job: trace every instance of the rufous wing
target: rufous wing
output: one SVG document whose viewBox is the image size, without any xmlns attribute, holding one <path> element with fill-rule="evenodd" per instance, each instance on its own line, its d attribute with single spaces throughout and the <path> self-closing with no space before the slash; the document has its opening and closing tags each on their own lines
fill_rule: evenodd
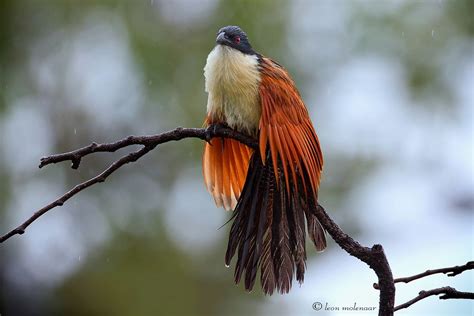
<svg viewBox="0 0 474 316">
<path fill-rule="evenodd" d="M 251 148 L 235 140 L 227 138 L 213 138 L 210 142 L 205 145 L 202 162 L 202 166 L 205 185 L 213 197 L 217 206 L 223 207 L 227 210 L 233 210 L 235 207 L 239 198 L 246 179 L 250 157 L 253 151 Z"/>
<path fill-rule="evenodd" d="M 296 187 L 300 182 L 304 187 L 305 192 L 312 192 L 316 198 L 320 181 L 323 163 L 323 158 L 318 138 L 312 124 L 307 110 L 293 81 L 284 68 L 270 59 L 262 57 L 260 65 L 261 73 L 261 80 L 259 91 L 262 109 L 262 113 L 259 125 L 260 132 L 259 143 L 262 162 L 265 163 L 267 144 L 270 148 L 272 162 L 279 162 L 282 169 L 287 191 L 290 187 L 290 180 Z M 273 163 L 274 170 L 278 184 L 279 180 L 278 163 Z M 298 181 L 301 176 L 304 181 Z"/>
</svg>

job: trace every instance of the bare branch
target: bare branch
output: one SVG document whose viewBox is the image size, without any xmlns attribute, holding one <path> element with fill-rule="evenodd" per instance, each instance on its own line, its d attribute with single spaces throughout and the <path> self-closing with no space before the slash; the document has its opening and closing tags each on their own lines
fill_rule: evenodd
<svg viewBox="0 0 474 316">
<path fill-rule="evenodd" d="M 100 144 L 93 143 L 88 146 L 66 153 L 45 157 L 41 159 L 40 167 L 64 161 L 72 161 L 72 168 L 78 168 L 83 157 L 96 152 L 113 152 L 132 145 L 140 145 L 145 146 L 139 150 L 126 155 L 115 162 L 100 174 L 93 178 L 76 186 L 71 190 L 51 203 L 36 212 L 22 224 L 0 238 L 0 243 L 17 234 L 23 234 L 28 226 L 51 209 L 62 205 L 72 197 L 81 191 L 97 183 L 103 182 L 107 177 L 127 163 L 135 161 L 154 149 L 157 145 L 171 141 L 175 141 L 187 138 L 197 138 L 208 141 L 213 137 L 226 137 L 235 139 L 257 150 L 259 145 L 255 139 L 236 132 L 229 128 L 221 126 L 214 126 L 207 129 L 185 128 L 178 128 L 161 134 L 148 136 L 130 136 L 116 142 Z M 318 205 L 313 211 L 320 221 L 322 225 L 339 245 L 351 255 L 356 257 L 367 264 L 376 272 L 380 286 L 380 302 L 379 315 L 393 315 L 395 291 L 392 273 L 388 262 L 381 245 L 375 245 L 370 248 L 361 245 L 343 232 L 327 214 L 322 206 Z"/>
<path fill-rule="evenodd" d="M 392 272 L 382 246 L 377 244 L 369 248 L 361 245 L 351 237 L 344 233 L 332 219 L 328 215 L 322 206 L 318 204 L 318 207 L 313 211 L 323 226 L 339 246 L 351 255 L 366 263 L 376 273 L 380 285 L 379 308 L 379 315 L 393 315 L 393 310 L 395 295 L 395 289 Z"/>
<path fill-rule="evenodd" d="M 107 177 L 127 163 L 134 162 L 146 154 L 160 144 L 172 141 L 180 140 L 186 138 L 198 138 L 204 140 L 209 140 L 213 137 L 226 137 L 235 139 L 253 148 L 257 148 L 257 144 L 254 139 L 224 126 L 214 126 L 208 129 L 200 128 L 177 128 L 173 130 L 156 135 L 144 136 L 130 136 L 121 140 L 111 143 L 98 144 L 94 143 L 88 146 L 69 152 L 61 154 L 53 155 L 41 158 L 40 168 L 47 165 L 64 161 L 72 161 L 72 169 L 77 169 L 82 158 L 90 154 L 97 152 L 114 152 L 119 149 L 134 145 L 143 145 L 144 147 L 139 150 L 126 155 L 121 158 L 112 164 L 100 174 L 84 182 L 79 184 L 54 201 L 35 212 L 33 215 L 20 225 L 6 234 L 0 237 L 0 243 L 4 242 L 13 236 L 23 234 L 28 226 L 40 217 L 55 207 L 62 206 L 65 202 L 78 193 L 91 186 L 98 183 L 104 182 Z"/>
<path fill-rule="evenodd" d="M 395 311 L 406 308 L 421 300 L 431 296 L 438 295 L 442 295 L 438 298 L 443 300 L 450 299 L 474 299 L 474 293 L 468 292 L 461 292 L 451 287 L 441 287 L 443 288 L 438 288 L 426 291 L 420 291 L 418 296 L 407 302 L 402 304 L 395 307 L 394 310 Z"/>
<path fill-rule="evenodd" d="M 201 128 L 177 128 L 173 130 L 155 135 L 137 136 L 129 136 L 116 142 L 99 144 L 94 142 L 91 144 L 73 151 L 49 156 L 41 158 L 39 168 L 49 165 L 65 161 L 71 161 L 73 170 L 79 167 L 82 158 L 90 154 L 98 152 L 114 152 L 120 149 L 133 145 L 154 146 L 171 141 L 177 141 L 186 138 L 198 138 L 204 140 L 209 140 L 213 137 L 223 137 L 232 138 L 253 148 L 256 149 L 258 145 L 254 139 L 248 136 L 235 131 L 227 127 L 221 126 L 213 126 L 207 129 Z"/>
<path fill-rule="evenodd" d="M 29 218 L 19 226 L 6 234 L 0 237 L 0 243 L 2 243 L 13 236 L 19 234 L 23 234 L 28 226 L 47 212 L 56 207 L 61 206 L 72 197 L 81 191 L 97 183 L 104 182 L 107 177 L 115 171 L 127 163 L 134 162 L 154 148 L 154 146 L 145 146 L 139 150 L 131 153 L 123 157 L 112 164 L 108 168 L 98 175 L 84 182 L 77 185 L 72 189 L 54 201 L 37 211 Z"/>
<path fill-rule="evenodd" d="M 465 265 L 449 267 L 437 269 L 428 270 L 422 273 L 417 274 L 412 276 L 399 278 L 394 279 L 394 283 L 408 283 L 415 280 L 428 276 L 441 273 L 445 274 L 450 277 L 456 276 L 456 275 L 460 274 L 465 271 L 474 269 L 474 261 L 468 261 Z M 373 288 L 378 289 L 379 287 L 377 283 L 374 283 Z"/>
</svg>

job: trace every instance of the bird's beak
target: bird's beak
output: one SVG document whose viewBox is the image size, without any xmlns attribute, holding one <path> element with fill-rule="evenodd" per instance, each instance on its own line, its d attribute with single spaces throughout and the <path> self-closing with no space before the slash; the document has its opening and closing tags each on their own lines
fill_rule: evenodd
<svg viewBox="0 0 474 316">
<path fill-rule="evenodd" d="M 226 44 L 230 43 L 230 41 L 225 34 L 225 32 L 220 32 L 217 37 L 216 39 L 216 43 L 219 44 Z"/>
</svg>

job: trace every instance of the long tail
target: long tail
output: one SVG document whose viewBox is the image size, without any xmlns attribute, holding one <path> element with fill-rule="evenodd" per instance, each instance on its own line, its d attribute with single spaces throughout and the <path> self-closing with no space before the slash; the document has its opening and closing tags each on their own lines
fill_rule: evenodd
<svg viewBox="0 0 474 316">
<path fill-rule="evenodd" d="M 305 217 L 309 235 L 317 250 L 322 252 L 326 247 L 325 233 L 319 221 L 310 211 L 316 204 L 315 198 L 310 194 L 304 192 L 302 183 L 297 186 L 290 182 L 290 190 L 286 191 L 286 183 L 283 176 L 280 176 L 278 185 L 274 172 L 273 163 L 268 149 L 265 166 L 263 165 L 260 155 L 257 151 L 252 155 L 244 187 L 233 215 L 234 221 L 231 228 L 225 260 L 227 266 L 237 251 L 238 254 L 235 272 L 235 282 L 239 283 L 244 276 L 246 290 L 250 291 L 254 285 L 259 267 L 261 283 L 264 293 L 270 295 L 276 290 L 281 293 L 288 293 L 291 287 L 293 278 L 296 271 L 296 278 L 301 285 L 304 279 L 306 255 L 305 242 L 306 229 L 305 224 Z M 298 182 L 308 181 L 307 175 L 299 175 Z"/>
</svg>

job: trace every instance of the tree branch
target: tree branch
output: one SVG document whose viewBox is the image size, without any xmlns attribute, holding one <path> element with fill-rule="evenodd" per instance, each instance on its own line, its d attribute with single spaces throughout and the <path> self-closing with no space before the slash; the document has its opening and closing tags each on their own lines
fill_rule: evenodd
<svg viewBox="0 0 474 316">
<path fill-rule="evenodd" d="M 52 202 L 37 211 L 29 218 L 16 228 L 0 237 L 0 243 L 4 242 L 15 235 L 20 235 L 24 233 L 27 227 L 40 217 L 52 209 L 62 205 L 73 196 L 91 186 L 98 183 L 104 182 L 107 177 L 126 164 L 136 161 L 160 144 L 172 141 L 177 141 L 186 138 L 197 138 L 208 141 L 213 137 L 226 137 L 235 139 L 253 148 L 257 148 L 257 143 L 253 138 L 237 132 L 227 127 L 221 126 L 213 126 L 207 129 L 191 128 L 177 128 L 173 130 L 156 135 L 144 136 L 130 136 L 115 142 L 101 144 L 93 143 L 85 147 L 69 152 L 45 157 L 41 158 L 39 167 L 41 168 L 47 165 L 65 161 L 71 161 L 73 170 L 79 167 L 82 158 L 96 152 L 114 152 L 122 148 L 134 145 L 143 145 L 144 147 L 137 151 L 127 154 L 112 164 L 100 174 L 84 182 L 77 185 L 69 191 Z"/>
<path fill-rule="evenodd" d="M 88 146 L 69 152 L 49 156 L 41 158 L 39 168 L 49 165 L 65 161 L 71 161 L 73 170 L 78 168 L 83 157 L 98 152 L 113 152 L 126 147 L 134 145 L 153 146 L 172 141 L 178 141 L 185 138 L 197 138 L 208 141 L 213 137 L 221 137 L 232 138 L 255 149 L 259 147 L 254 139 L 244 134 L 242 134 L 227 127 L 218 125 L 220 126 L 213 126 L 207 129 L 201 128 L 183 128 L 179 127 L 173 130 L 156 135 L 136 136 L 129 136 L 116 142 L 100 144 L 94 142 Z"/>
<path fill-rule="evenodd" d="M 376 274 L 378 278 L 380 286 L 379 307 L 379 315 L 393 315 L 393 310 L 395 295 L 395 289 L 392 272 L 382 246 L 377 244 L 369 248 L 361 245 L 351 237 L 344 233 L 332 219 L 328 215 L 322 206 L 318 204 L 318 207 L 313 211 L 322 225 L 327 231 L 339 246 L 351 255 L 366 263 Z"/>
<path fill-rule="evenodd" d="M 47 212 L 56 207 L 61 206 L 72 197 L 81 191 L 95 184 L 104 182 L 107 177 L 125 164 L 136 161 L 155 147 L 150 145 L 151 146 L 146 146 L 135 152 L 133 152 L 123 157 L 112 164 L 108 168 L 98 175 L 84 182 L 79 184 L 54 201 L 37 211 L 29 218 L 19 226 L 6 234 L 0 237 L 0 243 L 2 243 L 11 237 L 18 234 L 23 234 L 28 226 Z"/>
<path fill-rule="evenodd" d="M 160 134 L 148 136 L 130 136 L 116 142 L 100 144 L 94 143 L 88 146 L 66 153 L 48 156 L 41 159 L 40 167 L 64 161 L 71 161 L 74 169 L 78 168 L 83 157 L 96 152 L 113 152 L 132 145 L 141 145 L 145 147 L 134 152 L 127 154 L 112 164 L 100 174 L 78 185 L 51 203 L 36 212 L 22 224 L 0 238 L 0 243 L 5 241 L 15 235 L 24 233 L 26 228 L 37 219 L 52 209 L 63 204 L 72 197 L 81 191 L 97 183 L 104 182 L 107 177 L 127 163 L 136 161 L 160 144 L 187 138 L 197 138 L 208 141 L 213 137 L 223 137 L 232 138 L 258 150 L 258 142 L 252 138 L 234 131 L 229 128 L 221 126 L 213 126 L 207 129 L 187 128 L 179 128 Z M 378 278 L 380 289 L 379 315 L 393 315 L 395 288 L 390 267 L 381 245 L 375 245 L 370 248 L 361 245 L 343 232 L 327 214 L 322 206 L 318 205 L 313 211 L 320 221 L 322 225 L 340 247 L 353 256 L 368 264 L 370 268 L 374 270 Z"/>
<path fill-rule="evenodd" d="M 465 271 L 474 269 L 474 261 L 470 261 L 465 264 L 466 265 L 449 267 L 444 268 L 428 270 L 422 273 L 411 276 L 399 278 L 394 279 L 394 283 L 408 283 L 415 280 L 428 276 L 441 273 L 445 274 L 450 277 L 456 276 L 456 275 L 460 274 Z M 374 288 L 379 290 L 379 285 L 376 283 L 373 284 Z"/>
<path fill-rule="evenodd" d="M 426 291 L 420 291 L 418 296 L 407 302 L 402 304 L 395 307 L 394 310 L 395 311 L 406 308 L 421 300 L 431 296 L 438 295 L 442 295 L 438 298 L 443 300 L 450 299 L 474 299 L 474 293 L 468 292 L 461 292 L 451 287 L 441 287 L 443 288 L 438 288 Z"/>
</svg>

